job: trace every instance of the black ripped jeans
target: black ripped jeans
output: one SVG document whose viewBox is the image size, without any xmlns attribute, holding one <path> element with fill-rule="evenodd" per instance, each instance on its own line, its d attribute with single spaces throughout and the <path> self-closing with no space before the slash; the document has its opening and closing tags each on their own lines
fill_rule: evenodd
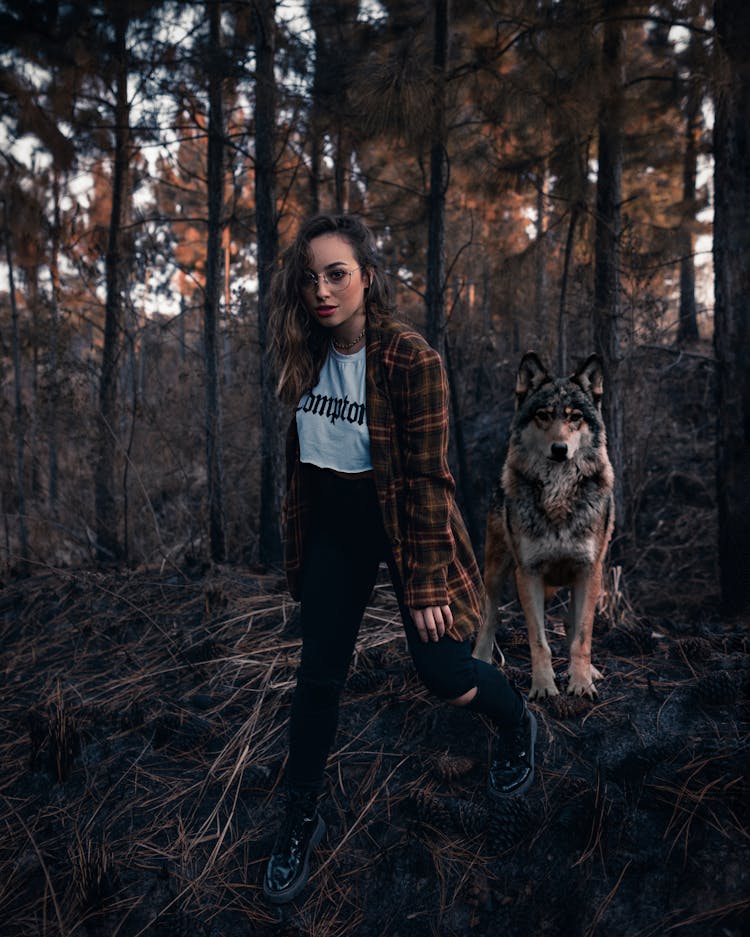
<svg viewBox="0 0 750 937">
<path fill-rule="evenodd" d="M 372 592 L 380 563 L 387 561 L 399 604 L 409 649 L 420 678 L 429 690 L 443 700 L 456 700 L 476 686 L 479 690 L 468 708 L 486 714 L 498 724 L 509 724 L 519 719 L 524 709 L 521 696 L 498 669 L 472 657 L 470 641 L 458 641 L 446 636 L 436 642 L 422 643 L 403 600 L 403 589 L 384 530 L 372 479 L 346 479 L 324 470 L 304 465 L 312 496 L 313 509 L 304 548 L 301 598 L 302 651 L 290 716 L 287 786 L 294 789 L 321 791 L 325 766 L 336 733 L 340 695 L 345 682 L 365 608 Z"/>
</svg>

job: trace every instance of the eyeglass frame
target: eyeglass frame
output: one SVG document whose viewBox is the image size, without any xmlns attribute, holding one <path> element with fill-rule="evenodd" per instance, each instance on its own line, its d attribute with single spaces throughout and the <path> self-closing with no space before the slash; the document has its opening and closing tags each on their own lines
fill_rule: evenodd
<svg viewBox="0 0 750 937">
<path fill-rule="evenodd" d="M 349 279 L 345 286 L 338 286 L 329 279 L 329 274 L 324 271 L 320 275 L 316 274 L 311 271 L 306 272 L 304 276 L 308 282 L 300 282 L 300 290 L 307 291 L 317 289 L 320 282 L 321 277 L 334 293 L 341 293 L 347 290 L 351 286 L 353 273 L 356 271 L 361 271 L 365 268 L 361 265 L 350 270 L 346 268 L 337 267 L 329 271 L 330 274 L 335 274 L 336 272 L 349 273 Z"/>
</svg>

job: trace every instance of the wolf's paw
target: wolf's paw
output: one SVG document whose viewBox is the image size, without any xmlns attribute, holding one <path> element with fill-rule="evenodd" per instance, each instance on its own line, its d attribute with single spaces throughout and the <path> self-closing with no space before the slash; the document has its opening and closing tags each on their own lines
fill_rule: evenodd
<svg viewBox="0 0 750 937">
<path fill-rule="evenodd" d="M 553 675 L 552 677 L 540 678 L 533 677 L 530 691 L 528 695 L 528 700 L 551 698 L 559 695 L 559 692 L 555 684 Z"/>
<path fill-rule="evenodd" d="M 571 676 L 568 684 L 567 693 L 576 696 L 585 696 L 593 700 L 598 697 L 598 692 L 593 681 L 595 677 L 601 678 L 601 674 L 593 668 L 591 668 L 591 678 L 587 680 L 583 678 Z"/>
</svg>

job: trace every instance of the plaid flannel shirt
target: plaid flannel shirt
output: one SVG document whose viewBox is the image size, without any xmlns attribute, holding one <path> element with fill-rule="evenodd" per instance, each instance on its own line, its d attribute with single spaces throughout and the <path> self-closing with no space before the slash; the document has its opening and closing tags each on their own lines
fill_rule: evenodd
<svg viewBox="0 0 750 937">
<path fill-rule="evenodd" d="M 366 401 L 374 479 L 385 527 L 404 588 L 405 605 L 415 608 L 450 605 L 455 623 L 448 633 L 455 638 L 466 637 L 478 628 L 483 611 L 484 593 L 481 577 L 465 525 L 455 501 L 455 483 L 448 466 L 448 387 L 440 356 L 415 330 L 389 317 L 367 328 Z M 287 487 L 283 515 L 286 572 L 291 595 L 298 600 L 304 535 L 308 506 L 301 472 L 296 420 L 293 416 L 287 437 Z"/>
</svg>

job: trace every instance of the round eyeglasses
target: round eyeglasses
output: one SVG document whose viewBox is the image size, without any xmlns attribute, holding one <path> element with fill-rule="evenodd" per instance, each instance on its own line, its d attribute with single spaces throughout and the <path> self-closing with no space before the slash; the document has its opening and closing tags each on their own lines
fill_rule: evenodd
<svg viewBox="0 0 750 937">
<path fill-rule="evenodd" d="M 359 267 L 354 270 L 350 270 L 343 268 L 336 268 L 324 273 L 319 276 L 309 271 L 304 274 L 301 282 L 301 286 L 304 291 L 312 291 L 318 288 L 321 277 L 333 292 L 342 292 L 349 287 L 353 273 L 361 268 Z"/>
</svg>

